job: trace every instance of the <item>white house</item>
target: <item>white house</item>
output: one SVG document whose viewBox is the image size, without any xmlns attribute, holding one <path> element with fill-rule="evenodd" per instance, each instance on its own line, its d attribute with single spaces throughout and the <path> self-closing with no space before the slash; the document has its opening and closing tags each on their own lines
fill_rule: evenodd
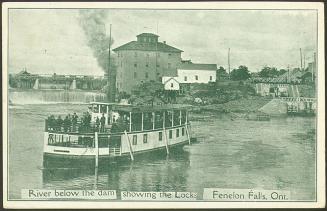
<svg viewBox="0 0 327 211">
<path fill-rule="evenodd" d="M 216 75 L 217 65 L 215 64 L 197 64 L 189 61 L 187 62 L 183 62 L 177 69 L 177 77 L 174 78 L 181 83 L 204 83 L 215 82 L 216 80 Z"/>
<path fill-rule="evenodd" d="M 179 81 L 176 80 L 177 77 L 169 77 L 165 76 L 163 77 L 162 78 L 162 82 L 164 85 L 164 90 L 180 90 L 180 86 Z"/>
</svg>

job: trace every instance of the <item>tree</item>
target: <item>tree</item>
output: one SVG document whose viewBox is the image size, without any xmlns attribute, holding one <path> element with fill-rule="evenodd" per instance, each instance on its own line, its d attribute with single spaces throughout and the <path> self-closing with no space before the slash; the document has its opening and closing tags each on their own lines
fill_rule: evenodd
<svg viewBox="0 0 327 211">
<path fill-rule="evenodd" d="M 233 69 L 231 73 L 231 79 L 234 80 L 246 80 L 246 79 L 250 78 L 250 74 L 248 68 L 246 66 L 242 66 L 242 65 L 237 68 L 238 69 Z"/>
<path fill-rule="evenodd" d="M 132 101 L 136 102 L 141 101 L 138 103 L 144 103 L 153 105 L 156 99 L 162 99 L 163 97 L 163 92 L 164 88 L 162 83 L 155 81 L 147 81 L 145 82 L 135 86 L 134 93 L 134 97 L 133 95 Z"/>
<path fill-rule="evenodd" d="M 284 69 L 280 69 L 279 71 L 279 75 L 282 75 L 286 73 L 288 71 Z"/>
<path fill-rule="evenodd" d="M 279 76 L 279 71 L 276 69 L 278 68 L 265 66 L 259 73 L 259 76 L 262 77 L 269 78 L 273 78 Z"/>
<path fill-rule="evenodd" d="M 226 74 L 226 69 L 224 67 L 220 66 L 217 70 L 217 75 Z"/>
</svg>

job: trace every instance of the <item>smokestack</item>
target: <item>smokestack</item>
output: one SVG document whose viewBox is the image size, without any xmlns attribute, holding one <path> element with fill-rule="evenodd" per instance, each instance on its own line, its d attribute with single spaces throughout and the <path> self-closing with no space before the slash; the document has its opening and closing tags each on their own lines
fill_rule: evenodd
<svg viewBox="0 0 327 211">
<path fill-rule="evenodd" d="M 84 32 L 87 41 L 87 45 L 92 49 L 93 55 L 97 60 L 99 67 L 101 67 L 104 72 L 104 75 L 108 77 L 115 77 L 115 68 L 113 60 L 110 56 L 111 46 L 113 44 L 113 40 L 111 37 L 111 29 L 109 38 L 106 34 L 106 23 L 108 15 L 107 11 L 103 9 L 84 9 L 79 11 L 79 21 L 80 25 Z M 115 94 L 116 88 L 112 88 L 112 80 L 108 78 L 107 85 L 108 91 L 107 89 L 108 98 L 112 101 Z"/>
</svg>

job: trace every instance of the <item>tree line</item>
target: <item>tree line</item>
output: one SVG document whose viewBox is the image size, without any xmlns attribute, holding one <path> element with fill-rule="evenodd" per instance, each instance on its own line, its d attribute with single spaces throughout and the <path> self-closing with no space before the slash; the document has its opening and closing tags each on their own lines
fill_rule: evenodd
<svg viewBox="0 0 327 211">
<path fill-rule="evenodd" d="M 237 68 L 234 69 L 228 74 L 225 68 L 221 66 L 217 69 L 217 76 L 221 76 L 229 78 L 232 80 L 238 81 L 241 80 L 246 80 L 250 78 L 251 78 L 251 74 L 247 66 L 242 65 Z M 260 72 L 258 72 L 258 76 L 264 78 L 274 78 L 279 76 L 282 75 L 288 71 L 284 69 L 279 69 L 279 70 L 275 67 L 270 67 L 266 66 L 262 68 Z"/>
</svg>

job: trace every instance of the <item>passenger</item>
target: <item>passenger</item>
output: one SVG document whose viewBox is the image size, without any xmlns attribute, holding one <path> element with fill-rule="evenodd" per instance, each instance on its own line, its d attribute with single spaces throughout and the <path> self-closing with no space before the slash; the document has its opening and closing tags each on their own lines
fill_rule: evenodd
<svg viewBox="0 0 327 211">
<path fill-rule="evenodd" d="M 56 120 L 54 115 L 52 115 L 50 116 L 51 120 L 50 119 L 51 123 L 51 129 L 52 131 L 55 130 Z"/>
<path fill-rule="evenodd" d="M 64 132 L 66 132 L 70 131 L 70 127 L 71 123 L 69 115 L 65 117 L 63 124 L 64 128 Z"/>
<path fill-rule="evenodd" d="M 100 132 L 104 132 L 105 120 L 104 114 L 103 112 L 101 119 L 100 118 L 101 129 L 100 127 Z"/>
<path fill-rule="evenodd" d="M 63 126 L 64 132 L 67 132 L 67 126 L 68 116 L 66 116 L 63 121 Z"/>
<path fill-rule="evenodd" d="M 96 120 L 95 124 L 96 122 L 96 131 L 99 132 L 100 119 L 97 117 Z"/>
<path fill-rule="evenodd" d="M 88 128 L 90 128 L 91 118 L 91 116 L 89 112 L 86 112 L 85 117 L 85 126 Z"/>
<path fill-rule="evenodd" d="M 109 132 L 114 133 L 115 133 L 119 132 L 119 128 L 118 127 L 117 122 L 115 122 L 112 124 L 111 131 Z"/>
<path fill-rule="evenodd" d="M 76 128 L 78 119 L 78 117 L 76 113 L 74 113 L 72 117 L 72 131 L 75 132 L 76 132 Z"/>
<path fill-rule="evenodd" d="M 62 129 L 63 121 L 60 115 L 59 115 L 56 121 L 56 129 L 57 131 L 61 131 Z"/>
<path fill-rule="evenodd" d="M 45 126 L 46 130 L 47 131 L 51 130 L 51 125 L 52 127 L 51 122 L 52 124 L 51 120 L 51 116 L 48 116 L 48 117 L 45 122 Z"/>
</svg>

